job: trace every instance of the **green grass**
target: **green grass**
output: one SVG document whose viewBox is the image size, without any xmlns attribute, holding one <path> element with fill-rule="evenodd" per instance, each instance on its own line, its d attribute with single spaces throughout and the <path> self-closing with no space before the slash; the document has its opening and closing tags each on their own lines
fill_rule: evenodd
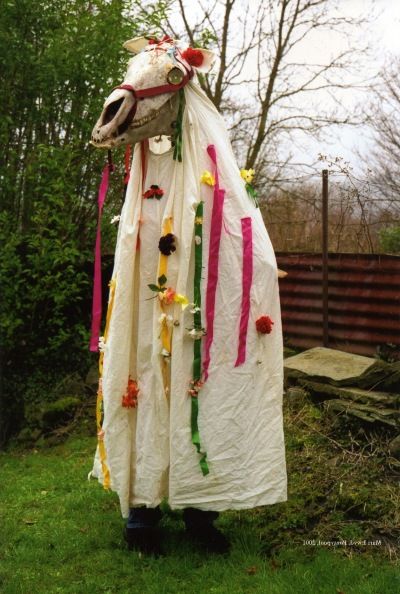
<svg viewBox="0 0 400 594">
<path fill-rule="evenodd" d="M 1 508 L 0 549 L 0 593 L 5 594 L 79 593 L 198 594 L 248 594 L 252 593 L 279 594 L 387 594 L 400 592 L 399 571 L 395 564 L 383 556 L 351 550 L 336 550 L 302 545 L 301 522 L 293 511 L 286 512 L 283 504 L 262 510 L 223 513 L 218 523 L 232 541 L 232 550 L 229 556 L 223 557 L 202 554 L 184 540 L 183 523 L 179 513 L 166 510 L 163 521 L 166 542 L 167 556 L 160 559 L 140 557 L 134 552 L 127 551 L 122 536 L 123 524 L 116 495 L 105 491 L 95 480 L 87 481 L 87 474 L 90 469 L 95 446 L 94 438 L 74 435 L 61 445 L 41 450 L 16 451 L 0 454 L 1 480 L 0 494 Z M 275 543 L 273 550 L 268 548 L 268 533 Z M 271 521 L 276 526 L 270 534 L 266 522 Z M 279 517 L 283 527 L 279 531 Z"/>
</svg>

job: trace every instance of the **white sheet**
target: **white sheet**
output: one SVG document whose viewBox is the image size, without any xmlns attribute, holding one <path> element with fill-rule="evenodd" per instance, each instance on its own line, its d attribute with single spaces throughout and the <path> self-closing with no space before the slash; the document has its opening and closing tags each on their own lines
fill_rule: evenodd
<svg viewBox="0 0 400 594">
<path fill-rule="evenodd" d="M 113 276 L 116 280 L 115 302 L 105 351 L 103 379 L 105 445 L 112 489 L 119 494 L 122 515 L 127 518 L 130 506 L 156 507 L 165 496 L 173 509 L 190 506 L 205 510 L 245 509 L 286 500 L 286 474 L 282 414 L 283 368 L 282 335 L 276 262 L 272 246 L 260 213 L 248 196 L 235 161 L 223 120 L 196 83 L 192 82 L 185 87 L 186 109 L 184 116 L 183 163 L 174 161 L 170 152 L 159 154 L 149 153 L 147 175 L 143 189 L 141 183 L 140 145 L 135 148 L 130 180 L 119 226 Z M 199 201 L 204 200 L 202 304 L 203 325 L 210 221 L 214 189 L 199 182 L 202 172 L 213 168 L 206 150 L 209 143 L 216 146 L 221 187 L 226 190 L 215 316 L 214 335 L 208 379 L 199 394 L 199 426 L 202 445 L 207 454 L 210 473 L 203 477 L 199 467 L 199 456 L 191 442 L 189 383 L 192 376 L 193 342 L 185 330 L 193 324 L 193 315 L 178 304 L 169 307 L 177 325 L 173 326 L 170 393 L 165 395 L 161 370 L 160 305 L 146 285 L 156 282 L 163 217 L 173 215 L 173 234 L 177 237 L 177 251 L 168 258 L 168 284 L 193 300 L 194 244 L 194 212 Z M 235 369 L 242 295 L 242 239 L 240 218 L 252 217 L 254 266 L 246 362 Z M 126 409 L 120 405 L 129 375 L 138 381 L 140 391 L 137 409 Z M 271 335 L 258 335 L 254 321 L 265 313 L 275 321 Z M 161 200 L 142 198 L 142 193 L 155 183 L 166 191 Z M 103 482 L 98 449 L 91 474 Z M 135 250 L 140 226 L 140 251 Z"/>
</svg>

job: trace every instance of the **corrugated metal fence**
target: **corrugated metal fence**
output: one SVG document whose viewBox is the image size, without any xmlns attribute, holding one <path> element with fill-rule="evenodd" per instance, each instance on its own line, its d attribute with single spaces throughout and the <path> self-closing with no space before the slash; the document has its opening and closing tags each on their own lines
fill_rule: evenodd
<svg viewBox="0 0 400 594">
<path fill-rule="evenodd" d="M 371 355 L 375 353 L 378 346 L 389 344 L 400 346 L 400 257 L 387 255 L 341 253 L 330 253 L 328 261 L 328 347 L 360 354 Z M 280 289 L 284 338 L 289 346 L 308 348 L 323 345 L 322 270 L 322 255 L 318 253 L 298 253 L 276 252 L 278 267 L 289 275 L 279 281 Z"/>
</svg>

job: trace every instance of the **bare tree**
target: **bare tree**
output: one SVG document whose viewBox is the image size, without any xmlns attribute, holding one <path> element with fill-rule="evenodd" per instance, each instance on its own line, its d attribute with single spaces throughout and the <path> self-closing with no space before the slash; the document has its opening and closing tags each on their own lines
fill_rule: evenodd
<svg viewBox="0 0 400 594">
<path fill-rule="evenodd" d="M 375 96 L 370 108 L 370 114 L 368 120 L 375 142 L 374 148 L 365 160 L 372 174 L 377 191 L 382 199 L 382 205 L 398 217 L 400 213 L 400 58 L 393 58 L 384 68 L 380 84 L 375 87 Z"/>
<path fill-rule="evenodd" d="M 328 168 L 330 180 L 329 187 L 329 225 L 328 236 L 329 252 L 377 253 L 381 250 L 379 234 L 380 229 L 388 223 L 388 214 L 385 209 L 376 206 L 373 190 L 367 180 L 356 179 L 348 168 L 348 164 L 338 157 L 333 160 L 321 159 Z M 321 176 L 311 176 L 307 182 L 282 189 L 275 189 L 270 192 L 268 200 L 262 203 L 261 208 L 263 216 L 275 249 L 279 251 L 320 251 L 322 234 L 321 207 Z"/>
<path fill-rule="evenodd" d="M 351 124 L 359 121 L 358 115 L 348 113 L 341 103 L 343 96 L 342 90 L 350 89 L 357 83 L 355 66 L 367 49 L 355 40 L 354 33 L 368 21 L 365 15 L 358 18 L 344 16 L 337 0 L 265 0 L 261 2 L 250 0 L 202 0 L 197 6 L 190 0 L 170 0 L 170 15 L 165 24 L 164 32 L 179 37 L 187 37 L 192 45 L 205 44 L 217 49 L 219 64 L 215 74 L 200 77 L 200 85 L 219 110 L 223 111 L 230 121 L 233 144 L 239 159 L 248 168 L 255 168 L 258 172 L 258 183 L 278 178 L 290 158 L 290 148 L 282 151 L 282 144 L 292 139 L 294 130 L 316 136 L 332 124 Z M 327 43 L 336 35 L 348 36 L 349 45 L 323 60 L 317 55 L 305 57 L 299 61 L 297 51 L 314 33 L 327 35 Z"/>
</svg>

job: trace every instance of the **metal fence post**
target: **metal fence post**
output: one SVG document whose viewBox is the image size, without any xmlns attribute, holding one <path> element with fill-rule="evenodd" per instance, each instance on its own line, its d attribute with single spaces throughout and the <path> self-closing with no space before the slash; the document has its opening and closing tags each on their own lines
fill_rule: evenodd
<svg viewBox="0 0 400 594">
<path fill-rule="evenodd" d="M 328 317 L 329 313 L 328 306 L 328 170 L 324 169 L 322 172 L 322 295 L 323 341 L 323 346 L 328 348 L 329 342 L 329 328 Z"/>
</svg>

